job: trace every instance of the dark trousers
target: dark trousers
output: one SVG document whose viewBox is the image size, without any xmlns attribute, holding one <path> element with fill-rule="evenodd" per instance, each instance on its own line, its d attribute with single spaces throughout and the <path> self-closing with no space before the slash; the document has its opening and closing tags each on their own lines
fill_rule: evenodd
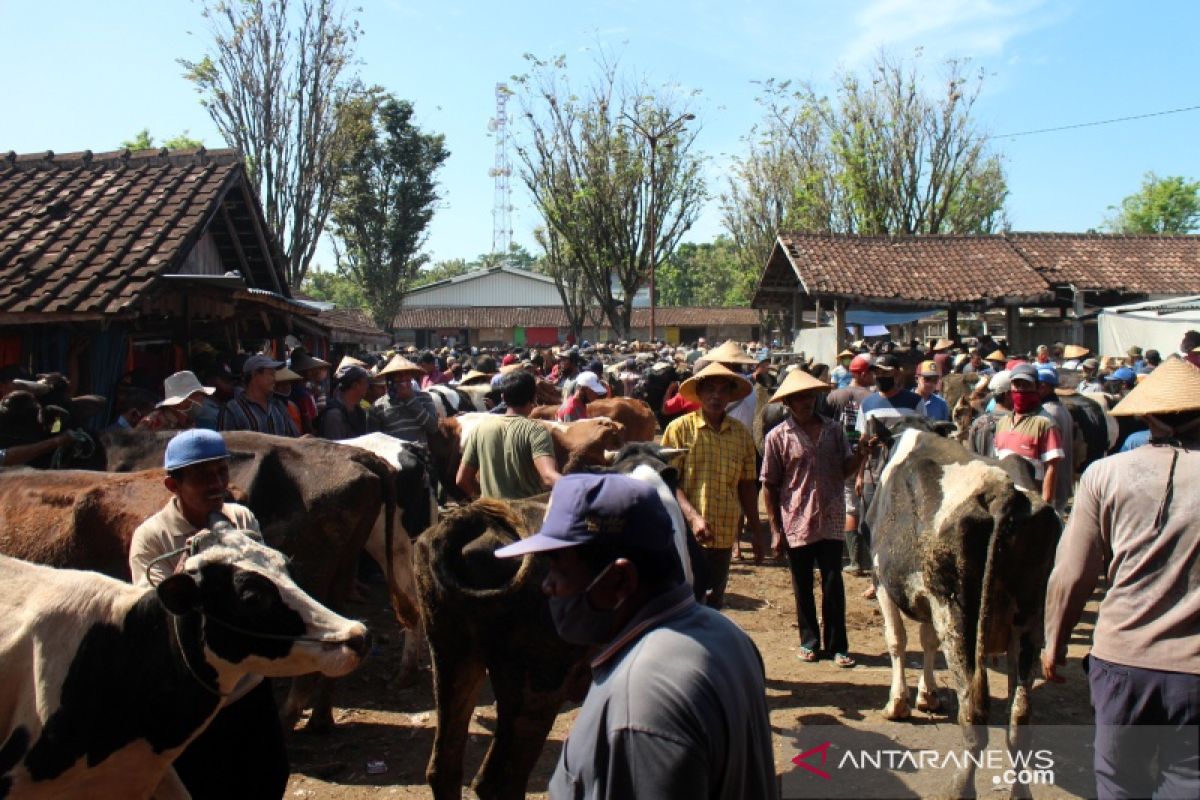
<svg viewBox="0 0 1200 800">
<path fill-rule="evenodd" d="M 174 768 L 194 800 L 255 799 L 282 798 L 286 790 L 290 767 L 278 711 L 269 680 L 265 680 L 243 697 L 220 711 L 208 727 L 175 759 Z"/>
<path fill-rule="evenodd" d="M 710 591 L 707 597 L 706 604 L 715 609 L 719 609 L 723 607 L 725 591 L 727 586 L 732 553 L 732 548 L 713 548 L 705 547 L 704 552 L 708 568 Z"/>
<path fill-rule="evenodd" d="M 846 537 L 846 545 L 851 566 L 864 571 L 872 570 L 873 563 L 871 555 L 870 536 L 864 522 L 867 511 L 874 496 L 875 490 L 875 484 L 864 484 L 862 500 L 860 510 L 858 530 L 854 531 L 848 531 Z"/>
<path fill-rule="evenodd" d="M 801 645 L 815 653 L 823 643 L 823 649 L 829 654 L 848 653 L 848 644 L 845 614 L 845 599 L 841 569 L 842 542 L 838 540 L 823 540 L 808 545 L 788 548 L 787 553 L 791 573 Z M 821 578 L 822 599 L 821 618 L 824 629 L 822 638 L 817 615 L 813 591 L 813 563 L 818 567 Z"/>
<path fill-rule="evenodd" d="M 1094 762 L 1097 794 L 1099 800 L 1148 797 L 1163 798 L 1200 798 L 1200 676 L 1120 665 L 1089 656 L 1088 677 L 1096 724 Z"/>
</svg>

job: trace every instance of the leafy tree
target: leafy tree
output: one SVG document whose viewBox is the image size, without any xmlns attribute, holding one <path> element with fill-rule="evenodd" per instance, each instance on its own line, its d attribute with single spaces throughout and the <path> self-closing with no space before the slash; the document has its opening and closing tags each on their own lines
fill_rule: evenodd
<svg viewBox="0 0 1200 800">
<path fill-rule="evenodd" d="M 473 263 L 461 258 L 438 261 L 431 266 L 421 268 L 413 280 L 411 288 L 416 288 L 465 274 L 473 269 Z"/>
<path fill-rule="evenodd" d="M 682 243 L 658 269 L 658 291 L 661 304 L 665 306 L 706 306 L 731 307 L 748 306 L 758 274 L 741 269 L 734 240 L 725 236 L 720 236 L 712 243 Z"/>
<path fill-rule="evenodd" d="M 542 271 L 554 280 L 568 324 L 576 341 L 583 339 L 582 332 L 591 304 L 591 295 L 581 263 L 574 255 L 568 243 L 554 229 L 537 228 L 534 236 L 545 253 L 540 265 Z"/>
<path fill-rule="evenodd" d="M 309 272 L 301 286 L 301 291 L 316 300 L 333 303 L 340 308 L 353 308 L 368 309 L 368 305 L 360 287 L 349 276 L 331 271 L 322 271 L 317 267 Z"/>
<path fill-rule="evenodd" d="M 332 211 L 334 233 L 343 246 L 339 254 L 339 270 L 359 285 L 377 325 L 390 329 L 408 288 L 429 257 L 421 253 L 438 196 L 435 174 L 449 154 L 441 134 L 424 134 L 413 120 L 413 104 L 378 91 L 372 94 L 368 107 L 361 110 L 371 119 L 357 140 L 343 166 Z"/>
<path fill-rule="evenodd" d="M 1140 191 L 1124 199 L 1119 207 L 1110 206 L 1108 210 L 1118 212 L 1105 223 L 1110 231 L 1127 234 L 1187 234 L 1200 228 L 1200 181 L 1190 181 L 1180 176 L 1170 176 L 1159 178 L 1153 171 L 1145 174 Z"/>
<path fill-rule="evenodd" d="M 656 91 L 642 82 L 634 84 L 619 77 L 616 66 L 601 59 L 599 74 L 580 93 L 572 90 L 563 56 L 548 62 L 527 55 L 531 73 L 514 78 L 528 130 L 518 147 L 521 175 L 545 224 L 547 242 L 560 241 L 590 294 L 620 339 L 629 336 L 633 297 L 648 279 L 651 263 L 661 263 L 696 219 L 706 194 L 698 156 L 692 153 L 697 127 L 682 124 L 695 117 L 670 91 Z"/>
<path fill-rule="evenodd" d="M 210 22 L 212 49 L 198 60 L 179 60 L 226 143 L 246 154 L 248 170 L 257 184 L 268 226 L 281 240 L 289 286 L 301 285 L 327 220 L 348 144 L 342 123 L 347 104 L 361 89 L 352 71 L 359 25 L 338 8 L 338 0 L 203 0 L 203 16 Z"/>
<path fill-rule="evenodd" d="M 917 67 L 879 56 L 865 78 L 846 72 L 838 76 L 835 97 L 820 96 L 810 84 L 768 81 L 759 100 L 765 115 L 746 138 L 748 152 L 735 161 L 722 202 L 725 226 L 735 243 L 743 270 L 760 273 L 780 230 L 875 234 L 989 233 L 1003 228 L 1007 186 L 1000 157 L 992 152 L 987 134 L 976 127 L 971 114 L 983 83 L 982 72 L 971 78 L 964 74 L 965 62 L 948 61 L 944 93 L 930 93 Z"/>
<path fill-rule="evenodd" d="M 121 142 L 120 147 L 135 151 L 155 148 L 154 139 L 147 128 L 143 128 L 132 138 Z M 203 146 L 203 141 L 188 137 L 188 130 L 179 135 L 164 141 L 157 147 L 164 147 L 170 150 L 196 149 Z"/>
</svg>

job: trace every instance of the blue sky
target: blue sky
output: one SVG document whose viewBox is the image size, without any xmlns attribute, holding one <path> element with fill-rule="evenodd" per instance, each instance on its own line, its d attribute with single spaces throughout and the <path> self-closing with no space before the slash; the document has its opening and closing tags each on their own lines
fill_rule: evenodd
<svg viewBox="0 0 1200 800">
<path fill-rule="evenodd" d="M 997 135 L 1200 105 L 1199 3 L 1187 0 L 843 0 L 777 2 L 604 0 L 577 2 L 410 2 L 406 0 L 362 0 L 361 76 L 415 102 L 420 125 L 445 134 L 452 155 L 440 175 L 444 199 L 431 227 L 428 251 L 433 259 L 470 258 L 491 249 L 494 145 L 486 127 L 494 112 L 494 84 L 524 70 L 523 54 L 566 55 L 576 78 L 586 77 L 598 45 L 618 54 L 626 69 L 649 80 L 703 90 L 696 107 L 700 149 L 710 157 L 706 178 L 714 195 L 724 187 L 724 168 L 758 115 L 755 83 L 770 77 L 810 81 L 827 90 L 837 68 L 861 69 L 882 46 L 901 56 L 920 46 L 930 74 L 945 57 L 969 57 L 989 74 L 976 113 L 981 124 Z M 0 152 L 110 150 L 145 126 L 160 140 L 185 131 L 214 148 L 223 145 L 174 59 L 201 55 L 208 43 L 198 5 L 186 0 L 0 0 L 0 71 L 5 77 L 0 117 Z M 997 140 L 1010 180 L 1009 219 L 1018 230 L 1081 231 L 1100 225 L 1109 207 L 1136 190 L 1145 171 L 1200 178 L 1200 110 L 1109 125 Z M 514 240 L 533 249 L 531 230 L 539 223 L 519 181 L 513 176 Z M 715 198 L 686 239 L 706 242 L 722 232 Z M 331 249 L 323 246 L 316 257 L 328 268 Z"/>
</svg>

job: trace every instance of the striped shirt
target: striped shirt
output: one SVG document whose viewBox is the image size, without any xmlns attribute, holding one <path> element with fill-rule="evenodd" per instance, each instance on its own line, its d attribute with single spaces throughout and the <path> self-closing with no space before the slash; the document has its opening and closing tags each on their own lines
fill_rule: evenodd
<svg viewBox="0 0 1200 800">
<path fill-rule="evenodd" d="M 409 400 L 393 401 L 386 395 L 376 400 L 368 415 L 368 431 L 385 433 L 402 440 L 423 444 L 427 443 L 428 435 L 438 431 L 438 418 L 432 397 L 427 392 L 417 391 Z"/>
<path fill-rule="evenodd" d="M 273 393 L 268 399 L 266 407 L 246 397 L 244 390 L 239 388 L 232 399 L 224 406 L 218 418 L 218 431 L 252 431 L 281 436 L 296 437 L 300 435 L 283 400 Z"/>
<path fill-rule="evenodd" d="M 740 481 L 755 481 L 757 451 L 749 431 L 739 422 L 726 415 L 719 430 L 705 422 L 701 411 L 694 411 L 671 422 L 663 433 L 662 446 L 670 448 L 687 448 L 688 452 L 680 459 L 681 488 L 691 504 L 707 523 L 712 540 L 707 546 L 717 549 L 731 548 L 739 530 L 743 514 L 738 491 Z"/>
<path fill-rule="evenodd" d="M 918 394 L 909 390 L 901 390 L 891 397 L 887 397 L 877 392 L 872 393 L 862 400 L 854 429 L 866 437 L 868 424 L 872 419 L 890 427 L 905 416 L 921 416 L 924 412 L 924 402 Z M 868 459 L 863 474 L 864 483 L 879 484 L 885 461 L 884 454 L 876 447 Z"/>
<path fill-rule="evenodd" d="M 1061 460 L 1064 456 L 1060 433 L 1053 420 L 1047 416 L 1037 412 L 1025 415 L 1007 414 L 997 422 L 994 438 L 995 455 L 999 460 L 1011 455 L 1017 455 L 1026 459 L 1033 467 L 1035 479 L 1040 481 L 1045 475 L 1044 467 L 1046 463 Z"/>
</svg>

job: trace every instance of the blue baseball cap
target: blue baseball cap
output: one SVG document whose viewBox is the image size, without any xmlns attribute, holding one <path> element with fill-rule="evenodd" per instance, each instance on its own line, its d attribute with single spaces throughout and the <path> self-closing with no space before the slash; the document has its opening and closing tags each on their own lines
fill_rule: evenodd
<svg viewBox="0 0 1200 800">
<path fill-rule="evenodd" d="M 1132 368 L 1128 367 L 1120 367 L 1108 376 L 1107 380 L 1115 380 L 1130 383 L 1134 382 L 1136 378 L 1135 374 Z"/>
<path fill-rule="evenodd" d="M 168 472 L 203 462 L 229 458 L 229 454 L 223 438 L 218 432 L 206 429 L 193 429 L 180 432 L 168 442 L 164 459 L 164 467 Z"/>
<path fill-rule="evenodd" d="M 1037 371 L 1038 381 L 1053 386 L 1059 385 L 1059 378 L 1057 370 L 1052 366 L 1038 366 Z"/>
<path fill-rule="evenodd" d="M 554 486 L 541 530 L 537 534 L 499 549 L 495 553 L 496 557 L 505 558 L 572 547 L 598 541 L 629 545 L 643 550 L 662 551 L 673 548 L 673 528 L 671 519 L 655 488 L 637 479 L 617 474 L 573 474 L 564 476 Z"/>
</svg>

